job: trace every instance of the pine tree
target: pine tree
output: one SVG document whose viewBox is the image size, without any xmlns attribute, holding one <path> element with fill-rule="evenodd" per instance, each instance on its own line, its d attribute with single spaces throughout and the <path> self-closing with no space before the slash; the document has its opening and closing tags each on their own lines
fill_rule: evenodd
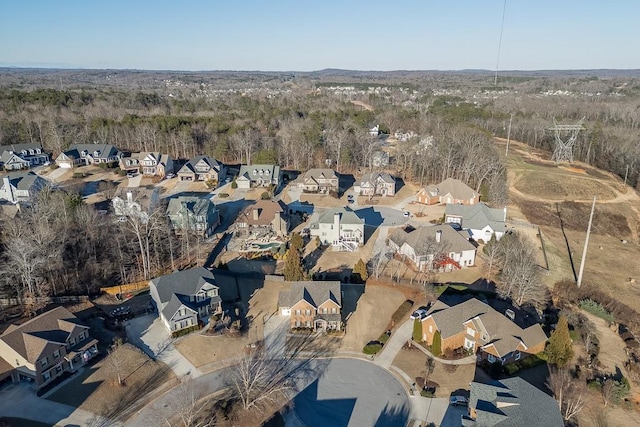
<svg viewBox="0 0 640 427">
<path fill-rule="evenodd" d="M 413 341 L 420 342 L 422 342 L 422 322 L 419 318 L 414 320 L 413 331 Z"/>
<path fill-rule="evenodd" d="M 297 251 L 291 249 L 286 252 L 286 259 L 284 269 L 284 274 L 285 280 L 290 281 L 300 281 L 305 279 L 305 273 L 301 261 L 300 257 Z"/>
<path fill-rule="evenodd" d="M 357 263 L 355 265 L 353 269 L 353 275 L 356 282 L 361 283 L 365 283 L 368 278 L 368 274 L 366 266 L 362 259 L 359 259 Z"/>
<path fill-rule="evenodd" d="M 434 356 L 441 356 L 442 352 L 441 347 L 442 343 L 441 342 L 441 334 L 439 330 L 436 330 L 433 337 L 433 341 L 431 347 L 431 351 Z"/>
<path fill-rule="evenodd" d="M 567 317 L 561 316 L 556 327 L 555 331 L 551 334 L 548 345 L 545 351 L 547 355 L 549 363 L 558 367 L 561 368 L 567 365 L 572 360 L 573 355 L 572 341 L 569 332 Z"/>
</svg>

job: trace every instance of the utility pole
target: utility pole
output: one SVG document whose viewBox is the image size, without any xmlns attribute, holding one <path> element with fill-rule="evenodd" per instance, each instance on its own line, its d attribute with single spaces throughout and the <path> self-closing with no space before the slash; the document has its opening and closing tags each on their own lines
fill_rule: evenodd
<svg viewBox="0 0 640 427">
<path fill-rule="evenodd" d="M 583 251 L 577 282 L 577 287 L 579 288 L 581 286 L 583 274 L 584 267 L 587 253 L 588 243 L 591 230 L 592 222 L 593 217 L 595 208 L 596 197 L 594 195 L 592 207 L 589 220 L 587 233 L 584 246 Z"/>
<path fill-rule="evenodd" d="M 508 150 L 510 141 L 511 125 L 512 125 L 513 113 L 511 113 L 508 129 L 508 135 L 506 147 L 505 156 L 506 158 L 508 155 Z"/>
<path fill-rule="evenodd" d="M 627 180 L 628 176 L 629 166 L 627 163 L 626 168 L 624 182 L 624 186 L 626 187 Z"/>
</svg>

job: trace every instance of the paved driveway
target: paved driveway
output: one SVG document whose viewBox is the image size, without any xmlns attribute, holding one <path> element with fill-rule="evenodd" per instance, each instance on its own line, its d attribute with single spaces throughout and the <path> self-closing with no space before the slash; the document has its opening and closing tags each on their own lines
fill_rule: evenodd
<svg viewBox="0 0 640 427">
<path fill-rule="evenodd" d="M 95 414 L 73 407 L 37 397 L 35 393 L 35 389 L 30 384 L 22 383 L 17 383 L 5 386 L 0 389 L 0 416 L 15 417 L 38 421 L 49 425 L 72 426 L 107 425 L 114 425 L 114 423 L 109 423 L 103 418 Z"/>
<path fill-rule="evenodd" d="M 286 344 L 286 336 L 289 331 L 290 321 L 290 316 L 272 315 L 265 324 L 263 332 L 265 343 L 265 348 L 270 357 L 276 357 L 283 356 Z"/>
<path fill-rule="evenodd" d="M 135 188 L 139 187 L 143 176 L 142 174 L 139 174 L 134 177 L 128 178 L 128 180 L 127 187 L 131 188 Z"/>
<path fill-rule="evenodd" d="M 403 387 L 391 373 L 369 362 L 361 360 L 340 358 L 330 360 L 319 378 L 312 380 L 293 400 L 294 412 L 287 415 L 289 425 L 296 425 L 297 420 L 308 427 L 341 426 L 405 426 L 410 416 L 410 401 Z M 323 361 L 313 361 L 319 363 Z"/>
<path fill-rule="evenodd" d="M 147 314 L 147 315 L 131 319 L 125 327 L 129 341 L 141 349 L 152 358 L 157 359 L 167 364 L 178 378 L 181 378 L 188 374 L 193 378 L 199 377 L 202 373 L 179 352 L 175 348 L 174 341 L 170 336 L 168 331 L 160 319 L 154 314 Z"/>
</svg>

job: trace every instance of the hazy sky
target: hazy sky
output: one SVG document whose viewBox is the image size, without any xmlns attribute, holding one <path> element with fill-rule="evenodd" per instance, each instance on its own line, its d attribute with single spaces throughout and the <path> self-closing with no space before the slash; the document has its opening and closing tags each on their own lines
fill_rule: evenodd
<svg viewBox="0 0 640 427">
<path fill-rule="evenodd" d="M 496 65 L 504 0 L 368 0 L 364 1 L 304 0 L 167 1 L 161 0 L 77 0 L 0 0 L 0 65 L 59 67 L 200 70 L 288 70 L 305 71 L 332 68 L 367 70 L 416 70 L 495 69 Z M 499 69 L 536 69 L 640 68 L 640 0 L 507 0 Z"/>
</svg>

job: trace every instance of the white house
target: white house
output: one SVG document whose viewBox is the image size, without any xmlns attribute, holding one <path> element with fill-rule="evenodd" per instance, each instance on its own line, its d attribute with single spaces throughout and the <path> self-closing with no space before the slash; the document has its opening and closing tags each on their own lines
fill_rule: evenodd
<svg viewBox="0 0 640 427">
<path fill-rule="evenodd" d="M 0 185 L 0 200 L 3 200 L 13 204 L 29 202 L 34 196 L 48 184 L 47 180 L 32 172 L 15 172 L 10 174 L 3 176 Z"/>
<path fill-rule="evenodd" d="M 421 271 L 437 270 L 442 271 L 450 271 L 454 269 L 466 268 L 475 265 L 476 246 L 468 240 L 467 234 L 457 231 L 448 224 L 432 226 L 424 226 L 416 229 L 409 226 L 397 229 L 390 234 L 388 241 L 390 247 L 400 255 L 405 257 L 412 262 L 416 270 Z"/>
<path fill-rule="evenodd" d="M 494 235 L 497 241 L 503 236 L 506 231 L 506 222 L 507 208 L 490 208 L 482 202 L 472 205 L 447 204 L 445 210 L 445 223 L 459 223 L 462 228 L 469 231 L 473 239 L 477 241 L 488 242 Z"/>
<path fill-rule="evenodd" d="M 240 170 L 239 175 L 236 181 L 238 188 L 247 189 L 254 187 L 268 187 L 272 185 L 277 187 L 280 183 L 281 179 L 281 173 L 280 166 L 276 165 L 259 165 L 255 164 L 253 165 L 243 165 Z"/>
<path fill-rule="evenodd" d="M 365 224 L 363 220 L 356 215 L 351 209 L 346 207 L 329 209 L 320 214 L 313 214 L 310 226 L 310 235 L 318 237 L 323 244 L 331 244 L 336 250 L 347 251 L 353 251 L 364 244 L 365 239 L 364 228 Z"/>
</svg>

